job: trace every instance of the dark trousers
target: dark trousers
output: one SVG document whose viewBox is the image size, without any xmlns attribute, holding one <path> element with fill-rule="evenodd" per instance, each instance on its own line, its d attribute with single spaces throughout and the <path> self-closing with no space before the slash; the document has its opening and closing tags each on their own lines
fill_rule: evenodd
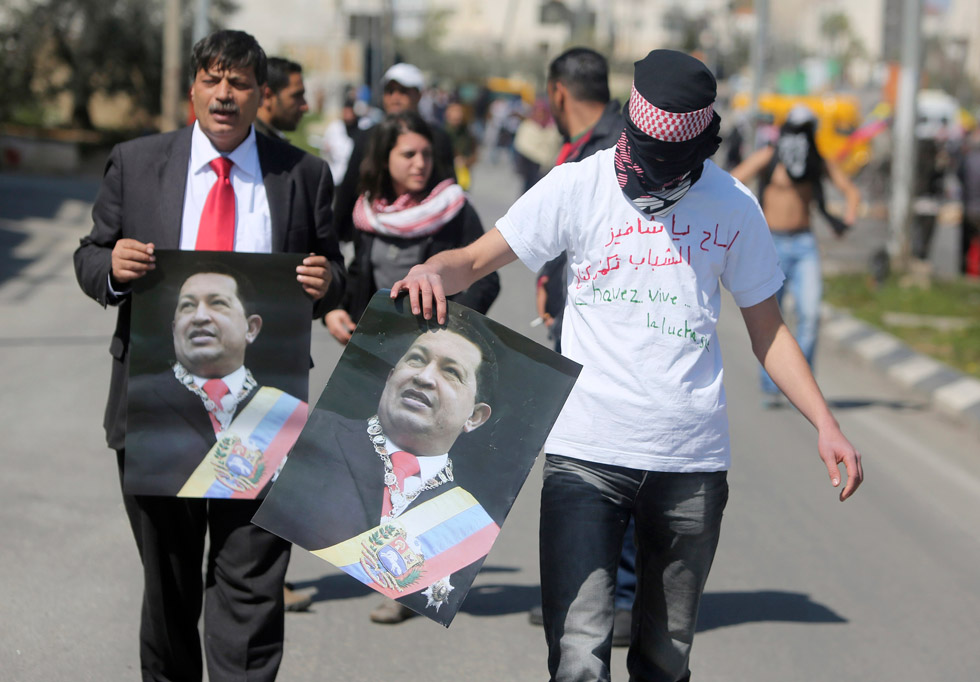
<svg viewBox="0 0 980 682">
<path fill-rule="evenodd" d="M 614 610 L 615 577 L 630 516 L 635 520 L 637 590 L 632 615 L 631 641 L 626 664 L 632 682 L 685 682 L 690 679 L 689 660 L 700 601 L 718 542 L 723 511 L 728 499 L 727 472 L 693 473 L 649 472 L 547 454 L 544 464 L 540 529 L 541 588 L 545 636 L 549 650 L 548 662 L 551 682 L 609 682 Z"/>
<path fill-rule="evenodd" d="M 274 680 L 281 660 L 284 634 L 283 586 L 291 544 L 250 523 L 260 501 L 190 499 L 122 494 L 143 567 L 144 589 L 140 630 L 140 656 L 143 681 L 199 682 L 203 676 L 200 636 L 197 628 L 204 603 L 204 649 L 210 682 Z M 202 567 L 206 533 L 209 537 L 209 550 L 202 580 Z M 124 456 L 121 450 L 117 454 L 122 478 Z"/>
</svg>

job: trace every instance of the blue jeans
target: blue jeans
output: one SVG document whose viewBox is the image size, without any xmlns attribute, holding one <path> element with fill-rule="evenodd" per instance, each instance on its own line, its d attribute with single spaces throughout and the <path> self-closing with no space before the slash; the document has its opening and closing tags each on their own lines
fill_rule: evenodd
<svg viewBox="0 0 980 682">
<path fill-rule="evenodd" d="M 774 231 L 772 235 L 778 256 L 780 266 L 786 276 L 786 280 L 776 296 L 781 307 L 787 289 L 791 294 L 795 303 L 796 328 L 794 335 L 808 363 L 812 367 L 819 328 L 820 314 L 820 304 L 822 296 L 822 278 L 819 252 L 816 240 L 811 231 L 787 235 Z M 764 393 L 777 394 L 779 390 L 764 369 L 760 369 L 760 377 L 761 387 Z"/>
<path fill-rule="evenodd" d="M 699 473 L 651 472 L 588 462 L 555 455 L 546 455 L 541 508 L 540 543 L 542 601 L 550 678 L 554 682 L 592 682 L 609 680 L 616 574 L 624 536 L 631 514 L 635 520 L 637 590 L 633 608 L 631 641 L 627 661 L 631 681 L 674 682 L 689 679 L 688 664 L 700 600 L 718 542 L 723 511 L 728 497 L 727 472 Z"/>
</svg>

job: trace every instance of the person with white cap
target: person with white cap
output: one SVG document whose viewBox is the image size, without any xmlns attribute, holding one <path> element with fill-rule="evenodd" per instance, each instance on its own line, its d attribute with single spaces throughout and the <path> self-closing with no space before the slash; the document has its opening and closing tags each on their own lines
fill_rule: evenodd
<svg viewBox="0 0 980 682">
<path fill-rule="evenodd" d="M 546 443 L 540 529 L 541 589 L 551 680 L 609 680 L 616 568 L 628 518 L 635 517 L 638 579 L 627 663 L 631 680 L 674 681 L 690 679 L 689 659 L 700 600 L 718 541 L 722 514 L 727 501 L 730 451 L 721 353 L 716 329 L 724 284 L 740 307 L 757 359 L 818 432 L 817 451 L 833 486 L 842 486 L 841 464 L 848 475 L 839 499 L 848 499 L 864 480 L 860 455 L 841 432 L 774 300 L 783 278 L 762 212 L 751 192 L 708 159 L 719 146 L 715 77 L 698 59 L 670 50 L 656 50 L 635 64 L 633 89 L 624 110 L 625 128 L 616 146 L 574 163 L 560 164 L 519 199 L 491 231 L 469 246 L 433 256 L 391 287 L 393 298 L 407 292 L 414 314 L 445 320 L 445 296 L 519 257 L 533 271 L 563 250 L 569 252 L 563 353 L 584 367 Z"/>
<path fill-rule="evenodd" d="M 838 239 L 855 223 L 860 201 L 860 192 L 839 166 L 819 154 L 815 140 L 817 117 L 805 104 L 797 104 L 789 112 L 775 143 L 757 150 L 731 171 L 734 177 L 745 184 L 757 176 L 759 180 L 757 195 L 772 234 L 781 267 L 787 280 L 777 294 L 777 302 L 782 305 L 785 292 L 790 291 L 794 302 L 796 323 L 795 337 L 812 370 L 819 327 L 822 290 L 822 274 L 817 240 L 811 230 L 810 213 L 814 203 L 827 220 Z M 828 177 L 844 196 L 845 208 L 842 220 L 828 212 L 825 204 L 823 182 Z M 778 407 L 784 403 L 781 393 L 765 369 L 760 369 L 760 380 L 764 406 L 770 408 Z"/>
<path fill-rule="evenodd" d="M 373 127 L 357 131 L 354 137 L 354 144 L 343 180 L 337 188 L 334 203 L 334 220 L 339 239 L 350 242 L 354 233 L 352 214 L 359 194 L 360 166 L 366 155 Z M 382 78 L 382 106 L 385 114 L 396 114 L 408 110 L 417 111 L 425 81 L 423 74 L 416 65 L 405 63 L 397 63 L 390 67 Z M 439 126 L 429 122 L 433 135 L 433 156 L 437 171 L 443 170 L 455 180 L 453 147 L 449 135 Z"/>
</svg>

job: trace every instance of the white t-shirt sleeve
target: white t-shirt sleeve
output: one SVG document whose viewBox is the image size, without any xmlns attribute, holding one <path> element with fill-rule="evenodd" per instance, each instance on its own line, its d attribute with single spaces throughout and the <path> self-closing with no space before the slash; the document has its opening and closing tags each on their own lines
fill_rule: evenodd
<svg viewBox="0 0 980 682">
<path fill-rule="evenodd" d="M 742 216 L 735 221 L 738 233 L 730 245 L 721 277 L 722 284 L 730 291 L 737 305 L 742 308 L 753 306 L 776 294 L 785 278 L 778 262 L 778 258 L 769 229 L 760 207 L 754 197 L 746 196 L 744 201 L 740 201 L 737 210 L 741 210 Z"/>
<path fill-rule="evenodd" d="M 534 272 L 567 249 L 567 237 L 569 230 L 567 193 L 572 179 L 567 167 L 559 166 L 554 168 L 516 201 L 507 212 L 496 224 L 498 230 L 521 261 Z"/>
</svg>

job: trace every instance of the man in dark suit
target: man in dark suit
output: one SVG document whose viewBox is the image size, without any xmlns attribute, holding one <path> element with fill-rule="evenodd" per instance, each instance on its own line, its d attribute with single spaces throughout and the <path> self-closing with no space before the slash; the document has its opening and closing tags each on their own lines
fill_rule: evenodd
<svg viewBox="0 0 980 682">
<path fill-rule="evenodd" d="M 253 521 L 308 549 L 398 602 L 398 608 L 450 620 L 459 602 L 443 613 L 442 606 L 465 594 L 498 533 L 504 510 L 484 506 L 455 481 L 450 453 L 460 435 L 474 431 L 488 421 L 496 361 L 491 348 L 470 325 L 451 317 L 447 327 L 434 327 L 416 338 L 388 375 L 375 416 L 368 419 L 348 419 L 321 409 L 315 409 L 277 484 Z"/>
<path fill-rule="evenodd" d="M 178 295 L 171 324 L 175 362 L 166 372 L 132 376 L 129 382 L 124 491 L 131 494 L 248 499 L 260 497 L 278 469 L 306 421 L 307 403 L 276 388 L 259 385 L 245 363 L 246 350 L 257 338 L 262 328 L 262 317 L 254 311 L 254 291 L 244 275 L 215 263 L 185 278 Z"/>
<path fill-rule="evenodd" d="M 93 211 L 94 227 L 75 253 L 76 275 L 84 291 L 104 306 L 115 305 L 120 310 L 110 349 L 114 361 L 105 421 L 108 446 L 116 450 L 122 474 L 124 455 L 131 283 L 153 269 L 155 248 L 310 253 L 296 269 L 298 282 L 314 301 L 314 317 L 321 317 L 342 295 L 344 269 L 331 222 L 332 179 L 327 165 L 301 151 L 251 130 L 266 77 L 266 56 L 252 36 L 238 31 L 219 31 L 194 45 L 190 95 L 197 121 L 194 126 L 171 133 L 145 137 L 117 145 L 111 153 Z M 187 499 L 124 494 L 124 501 L 144 568 L 144 595 L 140 634 L 143 679 L 201 680 L 203 669 L 197 623 L 204 598 L 205 650 L 210 681 L 252 679 L 274 680 L 281 659 L 283 635 L 283 580 L 289 553 L 288 543 L 251 525 L 250 518 L 259 504 L 255 501 Z M 201 573 L 205 533 L 211 533 L 205 591 Z"/>
</svg>

